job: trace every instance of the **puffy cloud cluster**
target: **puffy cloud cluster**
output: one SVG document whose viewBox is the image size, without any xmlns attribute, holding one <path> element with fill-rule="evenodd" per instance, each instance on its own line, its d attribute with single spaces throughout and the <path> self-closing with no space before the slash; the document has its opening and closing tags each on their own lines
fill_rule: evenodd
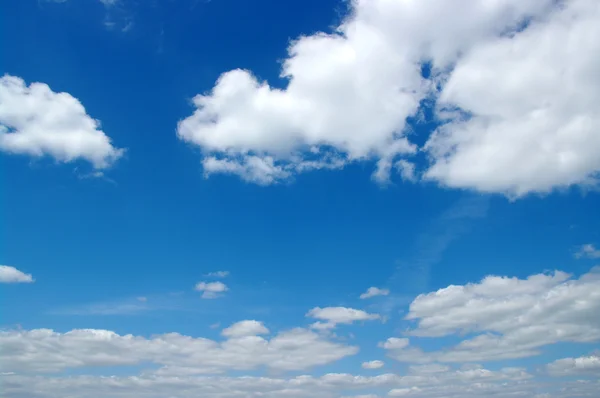
<svg viewBox="0 0 600 398">
<path fill-rule="evenodd" d="M 78 159 L 88 160 L 96 169 L 107 168 L 123 155 L 124 150 L 113 146 L 110 139 L 100 128 L 100 123 L 88 115 L 80 101 L 64 91 L 59 93 L 52 91 L 48 85 L 41 83 L 33 83 L 27 86 L 24 80 L 14 76 L 6 75 L 0 78 L 0 150 L 10 153 L 30 155 L 35 157 L 50 156 L 60 162 L 71 162 Z"/>
<path fill-rule="evenodd" d="M 400 361 L 415 362 L 428 362 L 432 361 L 453 362 L 485 361 L 532 356 L 538 354 L 541 347 L 559 342 L 569 342 L 588 343 L 600 341 L 600 267 L 596 267 L 576 280 L 566 273 L 557 271 L 553 273 L 533 275 L 525 279 L 491 276 L 486 277 L 479 283 L 448 287 L 428 294 L 419 295 L 411 304 L 406 318 L 417 322 L 416 327 L 410 331 L 410 335 L 424 337 L 438 337 L 461 334 L 476 334 L 475 337 L 464 340 L 457 345 L 442 351 L 424 352 L 410 345 L 408 339 L 395 339 L 403 343 L 398 345 L 386 341 L 390 356 Z"/>
<path fill-rule="evenodd" d="M 596 88 L 600 82 L 600 43 L 590 38 L 600 36 L 600 7 L 596 0 L 565 0 L 558 6 L 555 0 L 506 0 L 496 1 L 446 0 L 423 1 L 353 0 L 348 16 L 332 33 L 319 33 L 299 37 L 291 43 L 280 73 L 286 88 L 278 88 L 256 78 L 249 70 L 233 70 L 222 74 L 211 91 L 194 97 L 195 113 L 179 122 L 178 137 L 202 148 L 205 173 L 230 173 L 255 183 L 268 184 L 287 179 L 309 169 L 338 168 L 350 162 L 371 159 L 378 163 L 373 178 L 386 182 L 393 169 L 405 180 L 415 180 L 419 175 L 449 186 L 517 196 L 578 184 L 597 184 L 596 174 L 600 169 L 600 95 Z M 442 123 L 421 149 L 409 141 L 407 117 L 418 115 L 424 99 L 436 100 L 436 116 Z M 422 150 L 430 160 L 420 173 L 408 157 Z"/>
<path fill-rule="evenodd" d="M 228 370 L 247 370 L 265 367 L 276 370 L 300 370 L 329 363 L 358 352 L 357 347 L 340 344 L 308 330 L 299 328 L 281 332 L 269 339 L 258 336 L 269 332 L 259 321 L 242 321 L 223 330 L 223 335 L 228 338 L 222 342 L 203 338 L 196 338 L 173 333 L 154 336 L 150 338 L 130 335 L 120 335 L 111 331 L 84 329 L 61 333 L 46 329 L 0 331 L 0 368 L 5 372 L 27 372 L 46 373 L 59 372 L 65 369 L 133 365 L 150 362 L 162 366 L 156 373 L 162 375 L 174 375 L 218 373 Z"/>
</svg>

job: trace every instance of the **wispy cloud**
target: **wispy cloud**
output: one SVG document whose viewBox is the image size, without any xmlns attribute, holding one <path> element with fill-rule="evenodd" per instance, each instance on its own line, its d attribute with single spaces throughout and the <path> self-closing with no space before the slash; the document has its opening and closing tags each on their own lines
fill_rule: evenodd
<svg viewBox="0 0 600 398">
<path fill-rule="evenodd" d="M 413 254 L 404 259 L 398 260 L 398 267 L 387 283 L 392 293 L 384 302 L 376 304 L 381 312 L 388 313 L 399 306 L 407 304 L 417 295 L 428 290 L 433 267 L 442 259 L 445 252 L 453 242 L 469 232 L 475 220 L 486 217 L 488 211 L 490 200 L 489 196 L 469 196 L 461 198 L 431 222 L 429 226 L 421 233 L 417 237 Z"/>
</svg>

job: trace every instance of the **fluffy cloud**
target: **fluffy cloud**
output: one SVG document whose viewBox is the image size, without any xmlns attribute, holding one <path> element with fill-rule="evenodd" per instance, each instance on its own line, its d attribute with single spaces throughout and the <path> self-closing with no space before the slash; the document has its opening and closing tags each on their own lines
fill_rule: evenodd
<svg viewBox="0 0 600 398">
<path fill-rule="evenodd" d="M 427 294 L 420 295 L 411 303 L 409 312 L 406 318 L 417 322 L 417 327 L 408 332 L 414 336 L 437 337 L 459 334 L 477 334 L 472 338 L 464 340 L 455 346 L 443 351 L 425 352 L 405 344 L 400 347 L 384 347 L 390 350 L 390 356 L 400 361 L 415 362 L 427 362 L 431 361 L 454 362 L 484 361 L 525 357 L 538 354 L 541 347 L 559 342 L 569 342 L 588 343 L 600 341 L 600 267 L 596 267 L 576 280 L 562 272 L 534 275 L 525 279 L 491 276 L 484 278 L 480 283 L 449 287 Z"/>
<path fill-rule="evenodd" d="M 366 299 L 377 296 L 385 296 L 389 294 L 389 290 L 387 289 L 382 289 L 375 287 L 369 287 L 366 292 L 360 295 L 360 299 Z"/>
<path fill-rule="evenodd" d="M 579 259 L 583 258 L 590 259 L 596 259 L 600 258 L 600 249 L 596 249 L 596 247 L 592 244 L 584 244 L 579 247 L 575 254 L 575 257 Z"/>
<path fill-rule="evenodd" d="M 325 308 L 315 307 L 306 314 L 307 317 L 311 317 L 326 322 L 317 322 L 310 326 L 315 329 L 329 329 L 333 328 L 338 324 L 350 324 L 357 321 L 365 321 L 379 319 L 381 318 L 379 314 L 371 314 L 364 311 L 345 307 L 327 307 Z"/>
<path fill-rule="evenodd" d="M 363 362 L 361 366 L 364 369 L 379 369 L 383 367 L 384 366 L 384 362 L 380 360 L 372 360 L 374 361 Z"/>
<path fill-rule="evenodd" d="M 0 331 L 0 367 L 3 372 L 23 372 L 52 373 L 74 368 L 127 366 L 151 362 L 161 366 L 156 375 L 176 375 L 218 373 L 228 370 L 247 370 L 264 367 L 279 371 L 304 369 L 314 366 L 326 364 L 356 353 L 359 348 L 338 343 L 305 329 L 293 329 L 281 332 L 268 340 L 256 335 L 262 332 L 257 326 L 242 322 L 225 329 L 223 334 L 229 338 L 221 342 L 171 333 L 146 338 L 141 336 L 120 335 L 111 331 L 85 329 L 59 333 L 48 329 Z"/>
<path fill-rule="evenodd" d="M 423 99 L 437 99 L 437 116 L 444 122 L 421 149 L 429 155 L 430 166 L 424 169 L 424 176 L 450 186 L 518 196 L 530 192 L 545 192 L 555 187 L 596 183 L 594 174 L 600 170 L 599 116 L 600 98 L 595 82 L 600 82 L 600 43 L 588 38 L 600 35 L 600 13 L 596 0 L 568 0 L 559 8 L 554 0 L 504 0 L 500 1 L 438 0 L 431 2 L 375 0 L 353 1 L 348 16 L 331 34 L 321 33 L 300 37 L 291 43 L 280 74 L 287 84 L 282 90 L 257 79 L 249 70 L 234 70 L 222 74 L 211 91 L 194 97 L 195 113 L 178 123 L 178 137 L 203 149 L 205 173 L 230 173 L 263 185 L 290 178 L 303 171 L 318 168 L 338 168 L 350 162 L 368 159 L 376 160 L 375 180 L 386 181 L 394 169 L 407 181 L 418 177 L 414 162 L 404 159 L 420 150 L 407 139 L 407 117 L 417 114 Z M 430 74 L 421 73 L 425 61 L 431 70 Z"/>
<path fill-rule="evenodd" d="M 264 323 L 254 320 L 245 320 L 236 323 L 227 328 L 222 331 L 222 335 L 226 337 L 234 337 L 255 336 L 259 335 L 268 334 L 269 330 L 262 324 Z"/>
<path fill-rule="evenodd" d="M 123 155 L 124 150 L 113 146 L 110 139 L 100 128 L 99 122 L 89 116 L 81 103 L 68 93 L 55 93 L 48 85 L 41 83 L 32 83 L 28 87 L 22 78 L 6 75 L 0 78 L 0 150 L 10 153 L 28 155 L 38 157 L 48 155 L 60 162 L 71 162 L 78 159 L 88 160 L 96 169 L 107 168 Z"/>
<path fill-rule="evenodd" d="M 517 197 L 530 192 L 546 192 L 556 187 L 565 187 L 577 184 L 597 184 L 596 174 L 600 169 L 600 116 L 597 111 L 600 107 L 600 91 L 596 89 L 600 84 L 600 42 L 589 38 L 600 36 L 600 7 L 596 0 L 570 0 L 551 14 L 533 21 L 520 33 L 500 37 L 474 48 L 461 58 L 447 80 L 438 101 L 438 106 L 450 109 L 459 109 L 470 116 L 456 118 L 438 130 L 425 146 L 435 161 L 425 175 L 454 187 L 472 188 L 488 192 L 504 192 Z"/>
<path fill-rule="evenodd" d="M 228 291 L 228 287 L 223 283 L 218 281 L 216 282 L 200 282 L 196 284 L 195 289 L 197 291 L 201 291 L 202 293 L 201 297 L 205 299 L 212 299 L 220 297 L 224 292 Z"/>
<path fill-rule="evenodd" d="M 12 266 L 0 265 L 0 283 L 30 283 L 35 282 L 31 274 L 26 274 Z"/>
<path fill-rule="evenodd" d="M 583 375 L 589 375 L 600 376 L 600 355 L 592 355 L 576 358 L 566 358 L 555 361 L 547 365 L 547 370 L 551 375 L 556 376 Z"/>
</svg>

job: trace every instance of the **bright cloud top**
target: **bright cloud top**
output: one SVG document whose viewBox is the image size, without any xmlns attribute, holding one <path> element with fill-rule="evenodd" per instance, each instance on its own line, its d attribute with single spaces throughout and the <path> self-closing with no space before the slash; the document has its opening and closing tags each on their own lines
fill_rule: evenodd
<svg viewBox="0 0 600 398">
<path fill-rule="evenodd" d="M 0 283 L 30 283 L 35 282 L 31 274 L 26 274 L 12 266 L 0 265 Z"/>
<path fill-rule="evenodd" d="M 457 345 L 441 351 L 425 352 L 406 343 L 398 347 L 388 346 L 390 356 L 400 361 L 411 362 L 461 362 L 486 361 L 537 356 L 543 346 L 561 342 L 592 343 L 600 340 L 600 266 L 577 279 L 571 279 L 570 275 L 562 272 L 533 275 L 526 279 L 488 276 L 479 283 L 460 286 L 452 286 L 419 296 L 412 302 L 406 319 L 416 321 L 416 327 L 408 333 L 414 336 L 431 337 L 476 333 L 475 337 L 464 340 Z"/>
<path fill-rule="evenodd" d="M 195 289 L 197 291 L 201 291 L 202 293 L 201 297 L 205 299 L 212 299 L 220 297 L 221 295 L 229 290 L 227 286 L 223 283 L 219 281 L 214 282 L 200 282 L 196 284 Z"/>
<path fill-rule="evenodd" d="M 405 158 L 420 150 L 407 137 L 407 117 L 417 114 L 422 100 L 434 97 L 438 102 L 437 117 L 445 121 L 422 148 L 431 163 L 419 174 L 446 185 L 517 196 L 577 184 L 596 184 L 594 173 L 600 170 L 600 118 L 596 111 L 600 106 L 600 93 L 595 89 L 600 83 L 600 42 L 588 38 L 600 36 L 600 11 L 596 0 L 572 0 L 557 8 L 554 0 L 505 0 L 493 2 L 463 0 L 423 2 L 413 1 L 359 0 L 352 3 L 348 18 L 331 34 L 321 33 L 301 37 L 291 43 L 280 76 L 288 82 L 284 89 L 274 88 L 243 69 L 223 73 L 211 91 L 194 97 L 195 113 L 178 123 L 178 137 L 204 149 L 204 173 L 231 173 L 258 184 L 271 184 L 311 169 L 338 168 L 354 160 L 373 159 L 378 162 L 373 178 L 385 182 L 394 168 L 408 181 L 416 178 L 415 163 Z M 428 61 L 432 71 L 427 77 L 421 70 L 423 62 Z"/>
<path fill-rule="evenodd" d="M 24 80 L 16 76 L 5 75 L 0 80 L 0 150 L 10 153 L 39 157 L 47 155 L 60 162 L 70 162 L 80 159 L 88 161 L 97 169 L 107 168 L 123 155 L 124 150 L 112 146 L 110 138 L 100 128 L 100 123 L 88 115 L 80 101 L 67 93 L 55 93 L 48 85 L 41 83 L 33 83 L 27 86 Z"/>
<path fill-rule="evenodd" d="M 366 392 L 363 396 L 374 397 L 372 389 L 387 390 L 389 396 L 439 397 L 532 396 L 548 388 L 522 367 L 506 367 L 499 370 L 489 370 L 474 362 L 538 355 L 543 346 L 558 342 L 594 343 L 600 341 L 600 268 L 595 268 L 575 279 L 562 272 L 533 275 L 526 279 L 490 276 L 477 283 L 449 287 L 418 296 L 411 304 L 407 319 L 418 321 L 409 334 L 428 338 L 475 333 L 476 337 L 468 337 L 457 345 L 438 351 L 424 351 L 413 343 L 419 339 L 392 336 L 378 346 L 394 360 L 409 363 L 404 373 L 368 376 L 330 373 L 321 376 L 297 375 L 288 378 L 212 376 L 229 372 L 267 369 L 272 373 L 307 370 L 359 354 L 359 347 L 333 333 L 318 333 L 305 328 L 286 329 L 272 333 L 258 320 L 241 320 L 222 330 L 220 340 L 169 333 L 146 337 L 94 329 L 77 329 L 63 333 L 47 329 L 0 331 L 0 371 L 9 396 L 28 396 L 42 384 L 47 398 L 63 396 L 85 397 L 91 387 L 97 392 L 116 387 L 126 396 L 155 398 L 168 395 L 187 397 L 200 395 L 231 397 L 339 397 L 341 391 Z M 557 359 L 544 367 L 553 376 L 595 377 L 600 369 L 597 353 L 588 356 Z M 306 314 L 333 325 L 378 319 L 379 315 L 344 307 L 315 307 Z M 144 366 L 154 364 L 136 377 L 103 377 L 91 376 L 51 377 L 47 376 L 72 369 L 109 368 L 128 366 Z M 560 383 L 563 394 L 544 393 L 543 397 L 563 397 L 590 394 L 598 386 L 588 380 L 587 384 Z M 380 359 L 360 363 L 363 369 L 376 370 L 385 366 Z"/>
</svg>

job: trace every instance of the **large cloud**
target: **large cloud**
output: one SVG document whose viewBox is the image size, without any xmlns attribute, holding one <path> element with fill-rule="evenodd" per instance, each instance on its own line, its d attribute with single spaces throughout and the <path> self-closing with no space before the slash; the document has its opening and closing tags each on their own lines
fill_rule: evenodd
<svg viewBox="0 0 600 398">
<path fill-rule="evenodd" d="M 504 192 L 517 196 L 533 191 L 546 192 L 555 187 L 596 183 L 594 176 L 600 169 L 600 92 L 600 41 L 593 39 L 600 36 L 600 3 L 595 0 L 566 0 L 564 9 L 541 21 L 533 21 L 530 27 L 513 37 L 503 37 L 475 48 L 462 58 L 450 75 L 439 100 L 441 106 L 457 107 L 470 114 L 469 118 L 453 121 L 441 128 L 430 140 L 427 147 L 436 162 L 426 175 L 451 186 L 469 188 L 490 192 Z"/>
<path fill-rule="evenodd" d="M 281 332 L 268 340 L 257 335 L 268 331 L 258 323 L 251 321 L 234 324 L 222 332 L 228 339 L 220 342 L 204 338 L 195 338 L 174 333 L 155 336 L 151 338 L 129 335 L 121 335 L 105 330 L 75 330 L 65 333 L 58 333 L 48 329 L 0 331 L 0 368 L 7 372 L 56 372 L 73 368 L 132 365 L 150 362 L 163 366 L 156 372 L 160 374 L 188 374 L 219 373 L 230 369 L 245 370 L 266 367 L 275 370 L 299 370 L 329 363 L 356 353 L 359 348 L 334 342 L 305 329 L 293 329 Z"/>
<path fill-rule="evenodd" d="M 569 275 L 561 272 L 533 275 L 526 279 L 488 276 L 479 283 L 460 286 L 451 286 L 431 293 L 418 296 L 411 304 L 407 319 L 417 321 L 416 328 L 408 332 L 414 336 L 429 337 L 472 334 L 476 335 L 447 350 L 430 352 L 422 352 L 419 348 L 410 346 L 408 341 L 397 347 L 388 347 L 391 356 L 398 360 L 410 362 L 426 362 L 431 361 L 454 362 L 484 361 L 532 356 L 538 354 L 541 347 L 560 342 L 590 343 L 600 341 L 600 266 L 576 279 L 571 279 Z"/>
<path fill-rule="evenodd" d="M 79 100 L 64 92 L 58 93 L 51 90 L 49 86 L 43 83 L 32 83 L 28 87 L 22 78 L 6 75 L 0 78 L 0 150 L 11 153 L 28 155 L 37 157 L 48 155 L 60 162 L 69 162 L 79 159 L 88 160 L 97 170 L 108 167 L 121 157 L 124 150 L 112 146 L 110 138 L 100 128 L 99 122 L 88 115 Z"/>
<path fill-rule="evenodd" d="M 600 80 L 600 43 L 589 38 L 600 36 L 600 14 L 596 0 L 568 0 L 559 8 L 554 0 L 506 0 L 496 1 L 446 0 L 424 1 L 354 0 L 348 17 L 332 34 L 320 33 L 301 37 L 291 43 L 280 75 L 288 82 L 282 90 L 257 79 L 250 71 L 238 70 L 223 73 L 211 91 L 194 97 L 195 112 L 177 125 L 179 138 L 203 148 L 205 173 L 231 173 L 260 184 L 274 183 L 309 169 L 341 167 L 348 162 L 365 159 L 377 160 L 376 180 L 387 180 L 392 169 L 399 169 L 405 179 L 414 179 L 414 163 L 397 157 L 414 154 L 419 149 L 407 139 L 407 117 L 418 113 L 421 100 L 439 96 L 440 117 L 449 118 L 423 148 L 429 155 L 432 166 L 425 170 L 425 177 L 451 186 L 517 195 L 571 185 L 593 183 L 594 173 L 600 170 L 600 137 L 597 111 L 600 106 L 600 95 L 595 88 Z M 427 61 L 433 72 L 425 78 L 420 67 Z"/>
</svg>

